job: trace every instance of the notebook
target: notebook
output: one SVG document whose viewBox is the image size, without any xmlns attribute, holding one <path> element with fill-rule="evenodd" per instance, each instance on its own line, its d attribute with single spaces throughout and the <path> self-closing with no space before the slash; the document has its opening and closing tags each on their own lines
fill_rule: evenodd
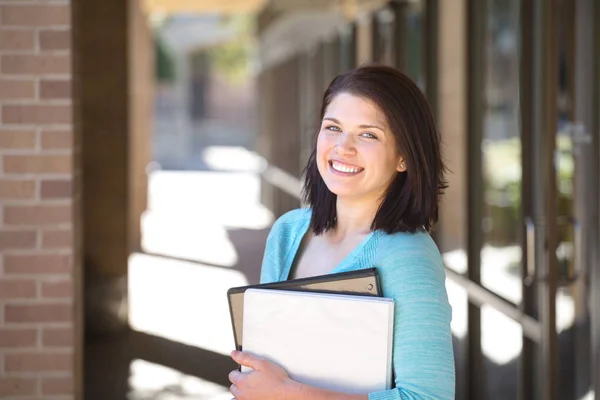
<svg viewBox="0 0 600 400">
<path fill-rule="evenodd" d="M 382 296 L 380 281 L 375 267 L 366 269 L 323 275 L 312 277 L 264 284 L 252 285 L 230 288 L 227 293 L 235 345 L 237 350 L 242 350 L 244 293 L 250 288 L 264 288 L 284 290 L 306 291 L 328 293 L 334 293 L 355 294 L 369 296 Z"/>
<path fill-rule="evenodd" d="M 283 367 L 293 380 L 313 386 L 350 394 L 363 394 L 392 388 L 392 364 L 394 305 L 393 299 L 381 297 L 258 289 L 246 290 L 244 302 L 243 339 L 245 351 L 265 358 Z M 251 371 L 248 367 L 242 366 L 242 372 Z"/>
</svg>

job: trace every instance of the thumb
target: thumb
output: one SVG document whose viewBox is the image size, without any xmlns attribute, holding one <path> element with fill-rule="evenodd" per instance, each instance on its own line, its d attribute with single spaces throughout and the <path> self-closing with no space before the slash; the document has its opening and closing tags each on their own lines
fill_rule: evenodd
<svg viewBox="0 0 600 400">
<path fill-rule="evenodd" d="M 234 350 L 231 354 L 232 359 L 241 365 L 252 368 L 254 370 L 260 370 L 263 363 L 263 359 L 257 356 L 252 355 L 248 353 Z"/>
</svg>

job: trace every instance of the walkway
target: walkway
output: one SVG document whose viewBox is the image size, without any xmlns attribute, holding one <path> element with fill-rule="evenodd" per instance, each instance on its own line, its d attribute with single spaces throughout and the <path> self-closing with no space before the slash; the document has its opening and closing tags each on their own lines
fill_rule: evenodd
<svg viewBox="0 0 600 400">
<path fill-rule="evenodd" d="M 227 373 L 236 367 L 228 355 L 233 345 L 226 292 L 228 288 L 258 282 L 264 245 L 273 217 L 259 202 L 259 181 L 256 162 L 251 153 L 239 148 L 213 148 L 205 157 L 216 170 L 208 171 L 155 171 L 149 177 L 149 210 L 142 220 L 144 253 L 132 254 L 130 261 L 130 320 L 134 331 L 126 337 L 89 344 L 86 349 L 86 400 L 173 400 L 177 399 L 218 400 L 232 399 L 228 390 Z"/>
</svg>

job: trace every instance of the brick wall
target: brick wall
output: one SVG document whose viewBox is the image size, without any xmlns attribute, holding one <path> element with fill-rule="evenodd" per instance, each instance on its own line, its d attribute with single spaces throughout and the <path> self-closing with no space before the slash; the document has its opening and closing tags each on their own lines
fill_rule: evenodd
<svg viewBox="0 0 600 400">
<path fill-rule="evenodd" d="M 78 365 L 74 352 L 74 296 L 73 193 L 73 157 L 70 36 L 70 4 L 66 1 L 22 1 L 0 0 L 0 399 L 70 399 L 74 397 L 74 365 Z"/>
</svg>

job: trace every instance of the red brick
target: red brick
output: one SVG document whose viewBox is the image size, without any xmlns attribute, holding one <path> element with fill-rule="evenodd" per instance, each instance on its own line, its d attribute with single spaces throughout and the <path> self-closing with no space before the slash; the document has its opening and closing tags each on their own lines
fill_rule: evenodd
<svg viewBox="0 0 600 400">
<path fill-rule="evenodd" d="M 42 382 L 42 395 L 58 395 L 73 394 L 73 379 L 70 377 L 65 377 L 63 378 L 44 378 Z"/>
<path fill-rule="evenodd" d="M 51 225 L 63 223 L 67 223 L 72 221 L 71 206 L 64 205 L 66 206 L 4 206 L 4 223 L 11 225 L 34 225 L 38 226 L 45 225 Z"/>
<path fill-rule="evenodd" d="M 71 281 L 62 281 L 60 282 L 42 282 L 42 296 L 46 298 L 73 298 L 73 286 Z"/>
<path fill-rule="evenodd" d="M 35 96 L 35 82 L 31 80 L 14 80 L 0 79 L 0 100 L 6 100 L 33 99 Z"/>
<path fill-rule="evenodd" d="M 14 51 L 33 50 L 35 47 L 35 34 L 33 30 L 0 30 L 0 50 L 10 50 Z"/>
<path fill-rule="evenodd" d="M 55 249 L 62 248 L 71 248 L 73 245 L 73 238 L 71 230 L 48 230 L 43 232 L 42 233 L 42 247 Z"/>
<path fill-rule="evenodd" d="M 7 348 L 22 348 L 36 346 L 37 342 L 37 334 L 36 330 L 32 329 L 0 329 L 0 348 L 4 347 Z"/>
<path fill-rule="evenodd" d="M 0 179 L 0 199 L 5 200 L 17 200 L 30 199 L 34 198 L 35 194 L 35 182 L 31 180 L 16 180 Z"/>
<path fill-rule="evenodd" d="M 64 25 L 70 24 L 70 10 L 68 5 L 5 5 L 0 8 L 0 23 L 4 26 L 41 26 Z"/>
<path fill-rule="evenodd" d="M 73 137 L 71 131 L 57 130 L 50 130 L 46 131 L 42 131 L 41 138 L 41 144 L 43 149 L 69 149 L 73 147 Z"/>
<path fill-rule="evenodd" d="M 10 280 L 4 279 L 0 281 L 0 299 L 20 299 L 35 298 L 37 294 L 36 293 L 36 282 L 31 280 Z"/>
<path fill-rule="evenodd" d="M 58 353 L 46 353 L 42 354 L 38 353 L 22 353 L 17 354 L 5 354 L 5 370 L 11 372 L 19 371 L 20 372 L 41 372 L 72 371 L 72 357 L 70 354 Z"/>
<path fill-rule="evenodd" d="M 71 60 L 69 55 L 45 54 L 43 55 L 3 55 L 1 59 L 1 65 L 0 72 L 7 74 L 70 74 L 71 70 Z"/>
<path fill-rule="evenodd" d="M 37 244 L 37 232 L 30 230 L 25 231 L 5 230 L 0 230 L 0 250 L 30 249 L 35 248 Z"/>
<path fill-rule="evenodd" d="M 44 328 L 42 336 L 42 343 L 44 347 L 70 347 L 74 344 L 73 337 L 73 330 L 70 328 Z"/>
<path fill-rule="evenodd" d="M 68 322 L 72 320 L 73 316 L 73 310 L 71 305 L 67 304 L 9 304 L 11 303 L 5 305 L 5 321 L 11 323 L 33 323 L 56 322 Z"/>
<path fill-rule="evenodd" d="M 34 378 L 4 378 L 0 377 L 0 398 L 7 399 L 19 396 L 23 396 L 34 395 L 37 389 L 37 380 Z"/>
<path fill-rule="evenodd" d="M 4 157 L 3 164 L 4 172 L 9 173 L 27 174 L 32 173 L 68 173 L 72 171 L 72 155 L 20 155 L 8 156 L 8 155 Z"/>
<path fill-rule="evenodd" d="M 49 124 L 72 123 L 72 107 L 69 105 L 4 105 L 2 108 L 2 121 L 11 124 Z"/>
<path fill-rule="evenodd" d="M 5 149 L 31 149 L 35 148 L 36 142 L 36 137 L 35 132 L 28 130 L 27 131 L 21 130 L 12 130 L 0 129 L 0 150 Z"/>
<path fill-rule="evenodd" d="M 41 199 L 49 199 L 72 198 L 72 187 L 71 180 L 45 180 L 41 182 Z"/>
<path fill-rule="evenodd" d="M 42 80 L 40 83 L 40 97 L 43 99 L 71 99 L 71 81 L 67 80 Z"/>
<path fill-rule="evenodd" d="M 39 36 L 40 40 L 40 44 L 41 50 L 69 50 L 71 46 L 71 32 L 67 30 L 57 31 L 56 29 L 51 31 L 40 31 Z"/>
<path fill-rule="evenodd" d="M 50 205 L 46 206 L 4 206 L 4 223 L 11 225 L 34 225 L 38 226 L 51 225 L 62 223 L 68 223 L 72 221 L 72 211 L 70 206 L 66 205 Z"/>
<path fill-rule="evenodd" d="M 57 254 L 29 255 L 31 254 L 6 254 L 4 257 L 4 270 L 6 274 L 52 274 L 69 273 L 72 269 L 72 259 L 71 255 Z"/>
</svg>

